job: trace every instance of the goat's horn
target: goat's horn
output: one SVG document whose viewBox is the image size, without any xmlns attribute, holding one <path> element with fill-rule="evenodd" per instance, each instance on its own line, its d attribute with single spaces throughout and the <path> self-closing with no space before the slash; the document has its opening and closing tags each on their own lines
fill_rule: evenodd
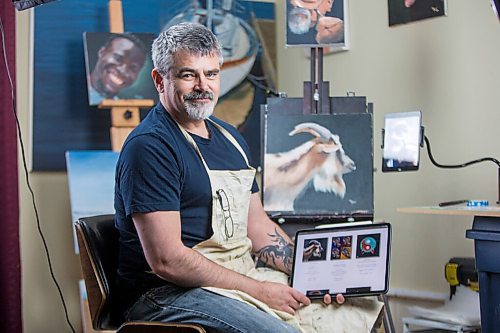
<svg viewBox="0 0 500 333">
<path fill-rule="evenodd" d="M 312 123 L 308 122 L 306 123 L 302 123 L 295 126 L 294 130 L 292 130 L 289 134 L 289 136 L 292 136 L 298 133 L 305 133 L 303 132 L 309 133 L 313 135 L 318 138 L 320 138 L 324 140 L 330 140 L 332 136 L 332 133 L 326 128 L 316 123 Z"/>
</svg>

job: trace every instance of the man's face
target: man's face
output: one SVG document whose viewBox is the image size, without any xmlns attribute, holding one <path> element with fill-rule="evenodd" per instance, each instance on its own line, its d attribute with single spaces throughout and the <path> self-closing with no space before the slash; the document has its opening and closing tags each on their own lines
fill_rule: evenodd
<svg viewBox="0 0 500 333">
<path fill-rule="evenodd" d="M 164 89 L 159 90 L 166 108 L 170 111 L 177 112 L 179 116 L 193 120 L 200 120 L 208 118 L 213 112 L 219 96 L 220 90 L 220 70 L 219 59 L 215 53 L 207 56 L 194 55 L 182 50 L 175 55 L 173 66 L 162 83 Z"/>
<path fill-rule="evenodd" d="M 94 77 L 94 88 L 102 94 L 111 97 L 116 95 L 121 90 L 133 84 L 145 61 L 146 56 L 141 49 L 136 46 L 133 42 L 125 38 L 114 38 L 107 47 L 102 47 L 98 53 L 98 59 L 93 73 Z"/>
</svg>

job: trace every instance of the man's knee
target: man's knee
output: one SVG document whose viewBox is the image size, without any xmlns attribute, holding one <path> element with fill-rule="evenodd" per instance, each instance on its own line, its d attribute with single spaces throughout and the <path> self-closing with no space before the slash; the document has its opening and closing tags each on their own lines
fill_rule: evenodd
<svg viewBox="0 0 500 333">
<path fill-rule="evenodd" d="M 297 333 L 297 330 L 274 316 L 244 302 L 216 294 L 211 297 L 212 304 L 206 304 L 197 310 L 210 313 L 219 320 L 233 327 L 237 333 L 238 332 L 281 333 Z M 206 309 L 209 305 L 211 309 Z"/>
<path fill-rule="evenodd" d="M 244 302 L 223 296 L 201 288 L 196 288 L 185 291 L 180 295 L 175 293 L 168 295 L 162 295 L 163 290 L 160 288 L 143 296 L 131 311 L 131 319 L 140 320 L 153 320 L 157 321 L 194 323 L 199 324 L 206 328 L 208 332 L 248 332 L 271 333 L 296 333 L 297 330 L 274 316 Z"/>
</svg>

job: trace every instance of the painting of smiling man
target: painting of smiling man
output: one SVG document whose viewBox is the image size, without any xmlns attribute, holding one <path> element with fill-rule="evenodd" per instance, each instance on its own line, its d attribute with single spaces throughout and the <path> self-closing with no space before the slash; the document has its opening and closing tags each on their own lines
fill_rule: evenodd
<svg viewBox="0 0 500 333">
<path fill-rule="evenodd" d="M 142 33 L 138 34 L 126 33 L 121 34 L 105 33 L 84 33 L 84 39 L 89 105 L 97 105 L 104 99 L 156 99 L 154 86 L 149 81 L 149 75 L 152 69 L 152 64 L 150 60 L 150 46 L 154 35 Z"/>
</svg>

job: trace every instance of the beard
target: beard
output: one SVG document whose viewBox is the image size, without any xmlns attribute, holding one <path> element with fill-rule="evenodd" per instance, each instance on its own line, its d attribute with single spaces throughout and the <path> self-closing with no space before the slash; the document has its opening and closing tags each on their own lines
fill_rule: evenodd
<svg viewBox="0 0 500 333">
<path fill-rule="evenodd" d="M 186 112 L 191 119 L 196 120 L 205 120 L 211 116 L 214 110 L 215 104 L 213 101 L 213 94 L 209 92 L 193 92 L 183 96 L 184 101 L 184 105 Z M 211 101 L 207 103 L 203 102 L 202 103 L 196 102 L 196 99 L 208 99 Z"/>
</svg>

